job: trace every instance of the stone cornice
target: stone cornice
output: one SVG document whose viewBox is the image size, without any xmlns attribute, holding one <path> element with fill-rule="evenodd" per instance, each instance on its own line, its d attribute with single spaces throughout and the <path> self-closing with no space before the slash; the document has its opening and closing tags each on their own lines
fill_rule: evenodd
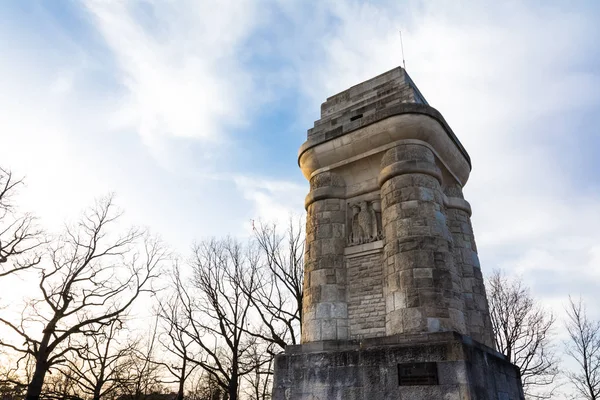
<svg viewBox="0 0 600 400">
<path fill-rule="evenodd" d="M 328 187 L 323 187 L 314 189 L 309 192 L 305 199 L 305 209 L 308 209 L 309 205 L 319 200 L 328 199 L 334 198 L 341 199 L 345 198 L 345 187 L 336 187 L 330 186 Z"/>
<path fill-rule="evenodd" d="M 412 160 L 408 160 L 406 161 L 401 161 L 393 163 L 383 168 L 380 173 L 378 179 L 378 183 L 381 187 L 385 182 L 393 177 L 404 174 L 415 173 L 427 174 L 437 179 L 441 184 L 442 180 L 442 175 L 440 169 L 433 164 L 427 162 Z"/>
<path fill-rule="evenodd" d="M 444 204 L 447 208 L 452 209 L 456 209 L 461 210 L 465 212 L 470 216 L 471 216 L 472 212 L 470 204 L 465 200 L 461 198 L 455 197 L 450 197 L 444 196 Z"/>
<path fill-rule="evenodd" d="M 391 117 L 404 114 L 419 114 L 428 116 L 436 120 L 442 126 L 449 137 L 459 150 L 471 168 L 471 162 L 470 157 L 439 111 L 428 105 L 416 103 L 403 103 L 388 107 L 375 113 L 339 126 L 337 128 L 320 131 L 311 130 L 307 141 L 301 145 L 299 152 L 298 159 L 299 166 L 302 154 L 311 148 L 328 141 L 339 137 L 351 132 Z"/>
<path fill-rule="evenodd" d="M 358 245 L 347 247 L 344 250 L 344 254 L 347 258 L 351 258 L 369 255 L 378 253 L 382 252 L 384 245 L 383 239 L 375 241 Z"/>
</svg>

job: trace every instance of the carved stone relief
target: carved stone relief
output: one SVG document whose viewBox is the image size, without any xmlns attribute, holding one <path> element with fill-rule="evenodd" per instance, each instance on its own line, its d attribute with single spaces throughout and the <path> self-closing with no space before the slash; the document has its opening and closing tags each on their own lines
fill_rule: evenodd
<svg viewBox="0 0 600 400">
<path fill-rule="evenodd" d="M 382 239 L 383 235 L 381 217 L 381 204 L 379 200 L 372 200 L 370 201 L 363 200 L 350 203 L 348 203 L 349 216 L 348 225 L 348 246 L 350 246 L 377 241 Z"/>
</svg>

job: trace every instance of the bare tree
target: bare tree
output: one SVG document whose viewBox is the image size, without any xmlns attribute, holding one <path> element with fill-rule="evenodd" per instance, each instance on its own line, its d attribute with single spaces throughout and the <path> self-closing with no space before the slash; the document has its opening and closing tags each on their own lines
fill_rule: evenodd
<svg viewBox="0 0 600 400">
<path fill-rule="evenodd" d="M 197 377 L 193 381 L 190 389 L 187 394 L 186 398 L 190 400 L 223 400 L 227 399 L 227 393 L 217 382 L 212 375 L 204 371 L 200 374 L 197 374 Z"/>
<path fill-rule="evenodd" d="M 249 333 L 278 346 L 280 350 L 284 350 L 287 345 L 297 344 L 301 334 L 302 303 L 303 291 L 303 264 L 304 242 L 302 229 L 290 219 L 287 234 L 281 234 L 276 225 L 260 223 L 254 227 L 255 240 L 260 251 L 260 262 L 256 262 L 251 266 L 257 270 L 251 275 L 252 279 L 245 283 L 243 287 L 244 293 L 258 314 L 261 323 L 258 329 L 249 330 Z"/>
<path fill-rule="evenodd" d="M 0 345 L 10 348 L 25 357 L 35 358 L 35 368 L 27 389 L 26 400 L 36 400 L 40 397 L 45 377 L 49 370 L 64 362 L 65 355 L 77 348 L 74 338 L 78 335 L 92 335 L 102 326 L 107 326 L 124 313 L 142 293 L 153 291 L 151 283 L 167 254 L 161 244 L 138 230 L 132 229 L 122 235 L 112 236 L 109 229 L 115 225 L 120 215 L 114 208 L 112 196 L 100 201 L 84 214 L 75 226 L 66 227 L 65 233 L 54 241 L 48 249 L 45 262 L 40 268 L 40 279 L 38 283 L 40 298 L 30 301 L 19 323 L 12 322 L 5 318 L 0 318 L 0 322 L 20 338 L 22 346 L 0 339 Z"/>
<path fill-rule="evenodd" d="M 520 279 L 508 279 L 499 271 L 495 271 L 488 281 L 488 297 L 492 324 L 497 349 L 506 356 L 509 361 L 519 367 L 525 394 L 529 398 L 547 398 L 551 397 L 553 389 L 552 385 L 558 373 L 556 354 L 551 342 L 552 328 L 556 318 L 540 306 L 531 295 L 529 289 L 525 287 Z"/>
<path fill-rule="evenodd" d="M 194 360 L 228 395 L 229 400 L 237 400 L 241 378 L 255 370 L 256 362 L 249 356 L 258 339 L 248 334 L 245 328 L 249 322 L 252 308 L 252 304 L 244 294 L 241 286 L 252 287 L 255 277 L 255 266 L 258 261 L 257 252 L 250 249 L 243 250 L 240 244 L 230 239 L 220 240 L 215 239 L 195 245 L 192 263 L 193 273 L 193 284 L 191 288 L 184 284 L 184 279 L 179 272 L 175 274 L 175 288 L 181 301 L 185 317 L 189 322 L 189 328 L 179 327 L 196 343 L 201 351 L 201 358 Z M 270 358 L 266 357 L 259 363 L 267 363 Z"/>
<path fill-rule="evenodd" d="M 270 400 L 271 396 L 273 369 L 273 358 L 270 358 L 267 364 L 263 363 L 264 357 L 265 344 L 256 343 L 258 344 L 252 348 L 251 357 L 254 361 L 253 363 L 255 366 L 253 371 L 245 376 L 245 380 L 246 386 L 244 391 L 245 399 L 252 400 Z M 273 346 L 273 343 L 267 343 L 266 346 Z M 265 353 L 270 353 L 270 350 Z"/>
<path fill-rule="evenodd" d="M 2 210 L 0 216 L 4 216 L 6 212 L 13 210 L 14 206 L 13 202 L 14 196 L 18 187 L 23 184 L 23 180 L 21 179 L 14 178 L 12 172 L 1 167 L 0 168 L 0 210 Z"/>
<path fill-rule="evenodd" d="M 134 350 L 134 344 L 129 342 L 121 343 L 119 336 L 124 327 L 122 319 L 114 319 L 97 333 L 85 336 L 85 343 L 78 348 L 70 357 L 66 357 L 64 365 L 61 371 L 64 375 L 73 377 L 77 381 L 81 392 L 95 400 L 99 400 L 113 394 L 124 384 L 124 380 L 131 365 L 129 361 Z"/>
<path fill-rule="evenodd" d="M 134 349 L 129 358 L 127 372 L 121 379 L 121 385 L 120 392 L 126 399 L 133 400 L 140 400 L 145 399 L 153 393 L 161 393 L 164 389 L 162 385 L 162 369 L 160 364 L 156 360 L 156 351 L 158 332 L 158 318 L 154 318 L 148 332 L 144 337 L 134 341 L 132 345 Z"/>
<path fill-rule="evenodd" d="M 184 310 L 180 291 L 175 291 L 174 295 L 167 299 L 158 306 L 158 315 L 162 322 L 162 326 L 163 332 L 158 338 L 164 352 L 169 356 L 174 357 L 175 361 L 165 361 L 159 362 L 174 378 L 178 386 L 177 396 L 176 400 L 183 400 L 185 393 L 185 385 L 187 380 L 199 364 L 192 362 L 199 357 L 192 347 L 194 346 L 194 340 L 186 333 L 191 327 L 192 321 L 186 317 Z M 174 267 L 174 274 L 179 275 L 179 268 L 177 264 Z"/>
<path fill-rule="evenodd" d="M 36 221 L 32 214 L 19 214 L 14 203 L 14 198 L 17 192 L 18 187 L 23 184 L 23 180 L 14 178 L 11 172 L 0 167 L 0 277 L 6 276 L 15 272 L 26 269 L 38 264 L 40 261 L 40 257 L 36 250 L 42 245 L 43 241 L 42 236 L 42 232 L 36 225 Z"/>
<path fill-rule="evenodd" d="M 567 317 L 566 328 L 570 337 L 566 345 L 566 353 L 576 361 L 578 368 L 574 371 L 567 372 L 567 376 L 576 389 L 577 393 L 585 399 L 592 400 L 600 399 L 600 321 L 591 320 L 587 315 L 585 306 L 580 298 L 576 303 L 570 296 L 567 311 Z"/>
<path fill-rule="evenodd" d="M 0 368 L 0 398 L 7 400 L 16 399 L 22 399 L 26 392 L 28 378 L 32 369 L 31 366 L 33 360 L 31 357 L 23 359 L 13 359 L 6 355 L 4 356 Z"/>
<path fill-rule="evenodd" d="M 76 377 L 70 374 L 55 374 L 48 377 L 44 382 L 42 393 L 40 398 L 46 400 L 82 400 L 82 395 L 79 391 L 79 386 L 78 388 Z"/>
</svg>

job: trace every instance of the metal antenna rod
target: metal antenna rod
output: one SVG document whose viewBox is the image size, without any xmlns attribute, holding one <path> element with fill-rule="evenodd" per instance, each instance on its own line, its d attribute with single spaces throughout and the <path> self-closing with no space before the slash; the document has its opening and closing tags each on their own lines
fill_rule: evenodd
<svg viewBox="0 0 600 400">
<path fill-rule="evenodd" d="M 400 29 L 400 36 L 401 48 L 402 56 L 403 68 L 406 69 L 404 54 L 403 43 L 402 38 L 402 34 Z"/>
</svg>

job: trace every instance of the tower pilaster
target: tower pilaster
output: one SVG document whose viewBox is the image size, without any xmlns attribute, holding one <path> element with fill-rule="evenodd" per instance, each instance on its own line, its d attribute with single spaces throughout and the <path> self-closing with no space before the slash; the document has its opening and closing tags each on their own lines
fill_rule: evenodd
<svg viewBox="0 0 600 400">
<path fill-rule="evenodd" d="M 310 191 L 305 201 L 307 216 L 306 229 L 304 287 L 302 343 L 324 340 L 339 340 L 348 338 L 348 309 L 346 301 L 346 269 L 344 265 L 345 231 L 346 212 L 344 199 L 345 193 L 345 185 L 342 177 L 332 172 L 321 172 L 310 179 Z"/>
<path fill-rule="evenodd" d="M 442 173 L 435 163 L 434 153 L 426 146 L 421 144 L 403 144 L 390 149 L 383 155 L 380 176 L 384 231 L 386 239 L 384 251 L 385 280 L 387 315 L 385 332 L 389 335 L 408 333 L 450 331 L 466 333 L 461 282 L 454 263 L 452 237 L 448 229 L 443 201 L 442 182 Z"/>
</svg>

